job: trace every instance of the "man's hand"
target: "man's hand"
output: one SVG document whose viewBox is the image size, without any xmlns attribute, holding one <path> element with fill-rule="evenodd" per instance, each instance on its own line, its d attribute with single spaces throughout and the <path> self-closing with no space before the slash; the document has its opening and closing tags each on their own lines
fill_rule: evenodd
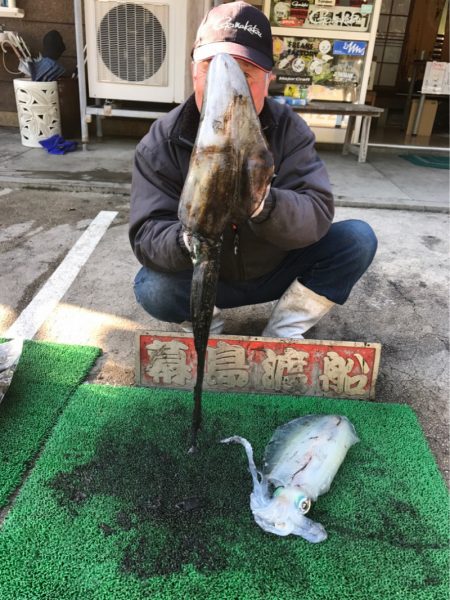
<svg viewBox="0 0 450 600">
<path fill-rule="evenodd" d="M 258 206 L 255 210 L 250 216 L 250 218 L 253 218 L 257 216 L 261 213 L 264 208 L 265 202 L 270 192 L 271 187 L 270 183 L 266 189 L 265 195 Z"/>
</svg>

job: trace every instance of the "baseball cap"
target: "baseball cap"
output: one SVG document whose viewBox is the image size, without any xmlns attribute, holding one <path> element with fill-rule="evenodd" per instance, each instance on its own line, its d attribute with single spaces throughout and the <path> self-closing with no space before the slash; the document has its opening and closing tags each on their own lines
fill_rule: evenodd
<svg viewBox="0 0 450 600">
<path fill-rule="evenodd" d="M 193 61 L 199 61 L 209 59 L 220 53 L 226 53 L 254 64 L 265 71 L 270 71 L 274 64 L 273 59 L 272 36 L 270 22 L 261 10 L 243 1 L 236 1 L 216 6 L 207 13 L 199 27 L 192 53 Z"/>
</svg>

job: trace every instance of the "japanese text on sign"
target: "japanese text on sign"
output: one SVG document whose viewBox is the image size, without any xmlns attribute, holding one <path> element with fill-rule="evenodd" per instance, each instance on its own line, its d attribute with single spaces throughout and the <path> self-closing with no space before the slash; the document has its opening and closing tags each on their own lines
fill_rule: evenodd
<svg viewBox="0 0 450 600">
<path fill-rule="evenodd" d="M 209 340 L 205 372 L 205 389 L 216 390 L 254 391 L 269 393 L 306 394 L 339 397 L 373 398 L 378 366 L 380 349 L 378 344 L 369 344 L 301 341 L 289 343 L 261 338 L 230 338 L 230 336 L 220 336 Z M 144 385 L 189 389 L 195 384 L 196 370 L 196 356 L 191 337 L 178 337 L 146 335 L 140 338 L 140 383 Z"/>
</svg>

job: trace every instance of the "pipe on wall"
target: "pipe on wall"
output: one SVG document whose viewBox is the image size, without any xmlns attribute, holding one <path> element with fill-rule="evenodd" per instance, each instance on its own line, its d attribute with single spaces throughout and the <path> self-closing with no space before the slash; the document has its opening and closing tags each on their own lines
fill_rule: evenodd
<svg viewBox="0 0 450 600">
<path fill-rule="evenodd" d="M 81 138 L 84 150 L 89 139 L 88 128 L 88 124 L 85 117 L 86 113 L 87 99 L 86 79 L 85 70 L 83 25 L 81 0 L 74 0 L 75 35 L 77 60 L 78 84 L 79 90 L 80 110 Z"/>
</svg>

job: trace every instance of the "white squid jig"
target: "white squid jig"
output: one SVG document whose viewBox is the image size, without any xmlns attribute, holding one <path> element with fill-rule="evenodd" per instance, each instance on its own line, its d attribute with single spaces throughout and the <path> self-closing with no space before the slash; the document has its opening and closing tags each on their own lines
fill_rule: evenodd
<svg viewBox="0 0 450 600">
<path fill-rule="evenodd" d="M 257 470 L 254 462 L 252 445 L 243 437 L 234 436 L 221 440 L 222 443 L 241 443 L 245 448 L 253 481 L 253 490 L 250 497 L 250 506 L 256 522 L 263 530 L 282 536 L 292 534 L 300 536 L 312 543 L 316 543 L 327 539 L 327 533 L 321 524 L 313 521 L 305 516 L 314 500 L 329 490 L 331 484 L 350 447 L 359 441 L 352 423 L 344 416 L 334 415 L 308 415 L 293 420 L 277 428 L 265 450 L 262 473 Z"/>
</svg>

